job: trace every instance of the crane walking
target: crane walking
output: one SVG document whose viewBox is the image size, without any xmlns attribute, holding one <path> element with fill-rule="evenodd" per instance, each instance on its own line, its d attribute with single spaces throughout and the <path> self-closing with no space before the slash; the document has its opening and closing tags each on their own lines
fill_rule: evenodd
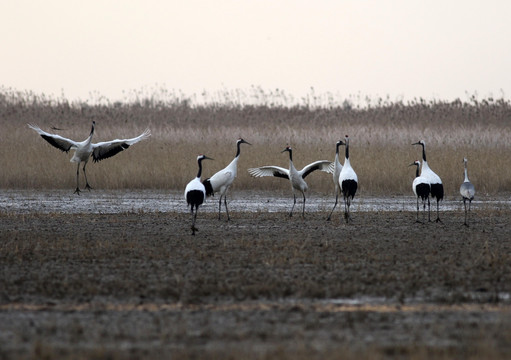
<svg viewBox="0 0 511 360">
<path fill-rule="evenodd" d="M 230 220 L 229 213 L 227 205 L 226 196 L 227 191 L 233 182 L 237 175 L 237 165 L 240 154 L 240 145 L 244 143 L 245 144 L 252 145 L 243 139 L 241 138 L 236 141 L 237 150 L 235 158 L 231 162 L 228 166 L 223 169 L 219 171 L 209 178 L 203 181 L 203 183 L 206 189 L 206 196 L 213 196 L 215 192 L 220 192 L 219 205 L 218 219 L 220 220 L 221 216 L 221 211 L 222 197 L 224 198 L 224 202 L 228 221 Z"/>
<path fill-rule="evenodd" d="M 306 199 L 305 194 L 308 188 L 307 184 L 304 179 L 311 173 L 316 170 L 320 170 L 331 174 L 334 170 L 334 166 L 332 162 L 327 160 L 319 160 L 305 166 L 302 170 L 298 171 L 293 164 L 292 153 L 292 148 L 288 146 L 280 153 L 289 152 L 289 169 L 276 166 L 264 166 L 256 168 L 251 168 L 247 171 L 254 177 L 272 176 L 284 178 L 290 181 L 292 188 L 294 201 L 289 216 L 292 216 L 294 207 L 296 203 L 296 197 L 295 190 L 302 192 L 303 200 L 302 217 L 304 217 L 305 203 Z"/>
<path fill-rule="evenodd" d="M 45 140 L 50 144 L 58 149 L 67 153 L 70 150 L 75 150 L 74 154 L 70 161 L 77 163 L 76 184 L 77 182 L 75 193 L 80 195 L 79 182 L 79 171 L 80 165 L 83 161 L 83 171 L 86 183 L 85 188 L 90 191 L 91 187 L 88 182 L 85 169 L 90 158 L 92 156 L 94 163 L 113 156 L 122 151 L 127 149 L 132 145 L 140 141 L 148 138 L 151 134 L 148 128 L 140 135 L 134 138 L 128 139 L 118 139 L 106 142 L 92 143 L 95 125 L 95 121 L 92 121 L 92 127 L 88 138 L 81 142 L 79 142 L 54 134 L 49 133 L 42 130 L 37 126 L 30 124 L 27 125 L 35 131 Z"/>
<path fill-rule="evenodd" d="M 474 185 L 470 182 L 468 177 L 467 166 L 468 161 L 465 157 L 463 160 L 464 164 L 464 182 L 461 184 L 460 189 L 460 194 L 462 195 L 465 211 L 465 220 L 464 225 L 468 227 L 467 215 L 468 217 L 467 211 L 467 207 L 466 203 L 468 199 L 468 203 L 469 201 L 468 211 L 470 211 L 471 206 L 471 202 L 474 198 L 475 194 L 475 189 Z"/>
<path fill-rule="evenodd" d="M 195 235 L 195 231 L 199 230 L 195 226 L 196 219 L 199 206 L 205 201 L 206 197 L 206 191 L 205 187 L 201 181 L 202 165 L 202 161 L 206 159 L 214 160 L 202 154 L 197 157 L 198 167 L 198 172 L 196 177 L 189 182 L 185 188 L 184 196 L 188 204 L 191 208 L 192 222 L 191 230 L 192 228 L 192 235 Z"/>
</svg>

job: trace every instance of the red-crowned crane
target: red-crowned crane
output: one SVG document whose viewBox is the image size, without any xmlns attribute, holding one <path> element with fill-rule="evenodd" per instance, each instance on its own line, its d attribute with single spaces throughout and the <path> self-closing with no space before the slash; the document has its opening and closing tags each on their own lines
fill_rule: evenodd
<svg viewBox="0 0 511 360">
<path fill-rule="evenodd" d="M 305 203 L 306 199 L 305 194 L 308 188 L 307 184 L 304 179 L 309 174 L 316 170 L 320 170 L 332 174 L 334 165 L 331 161 L 325 160 L 319 160 L 305 166 L 302 170 L 298 171 L 293 164 L 292 155 L 292 148 L 288 145 L 282 152 L 289 152 L 289 169 L 276 166 L 264 166 L 256 168 L 251 168 L 247 171 L 254 177 L 273 176 L 289 179 L 292 187 L 294 200 L 293 205 L 289 214 L 290 218 L 292 216 L 293 210 L 296 203 L 296 198 L 295 189 L 301 192 L 303 196 L 303 200 L 302 217 L 304 217 Z"/>
<path fill-rule="evenodd" d="M 347 134 L 345 137 L 345 142 L 342 142 L 341 145 L 345 145 L 345 159 L 343 167 L 340 173 L 338 182 L 344 199 L 345 207 L 345 217 L 347 223 L 350 219 L 350 205 L 356 193 L 358 185 L 358 178 L 350 163 L 349 154 L 349 139 Z"/>
<path fill-rule="evenodd" d="M 217 172 L 212 176 L 203 181 L 203 183 L 206 189 L 206 196 L 212 196 L 216 192 L 220 192 L 219 205 L 218 218 L 220 221 L 221 215 L 221 209 L 222 197 L 224 198 L 224 202 L 228 221 L 230 220 L 227 204 L 226 197 L 226 193 L 229 188 L 233 182 L 237 175 L 237 165 L 240 154 L 240 145 L 245 144 L 252 145 L 243 139 L 241 138 L 236 141 L 237 150 L 235 158 L 231 162 L 228 166 L 221 170 Z"/>
<path fill-rule="evenodd" d="M 443 199 L 444 195 L 444 190 L 442 182 L 440 177 L 434 172 L 430 168 L 428 164 L 426 158 L 425 143 L 422 139 L 416 143 L 411 144 L 414 145 L 422 145 L 422 160 L 421 176 L 427 179 L 430 184 L 431 188 L 431 197 L 436 199 L 437 205 L 437 217 L 436 222 L 440 222 L 439 213 L 439 202 Z M 431 221 L 430 212 L 428 214 L 428 220 Z"/>
<path fill-rule="evenodd" d="M 428 204 L 428 210 L 430 206 L 430 202 L 429 197 L 431 189 L 430 183 L 428 181 L 425 177 L 420 176 L 420 161 L 416 160 L 416 161 L 408 166 L 416 166 L 416 176 L 412 183 L 412 188 L 415 195 L 417 199 L 417 213 L 416 222 L 420 222 L 419 219 L 419 198 L 422 199 L 423 209 L 425 215 L 426 199 Z"/>
<path fill-rule="evenodd" d="M 35 131 L 44 139 L 53 146 L 67 153 L 70 150 L 75 150 L 74 154 L 70 161 L 77 163 L 76 181 L 77 183 L 75 193 L 80 195 L 79 182 L 79 171 L 80 165 L 83 161 L 83 173 L 85 178 L 86 184 L 85 188 L 90 191 L 91 187 L 88 182 L 85 169 L 90 157 L 96 162 L 111 157 L 128 148 L 132 145 L 140 141 L 148 138 L 151 134 L 148 128 L 140 135 L 134 138 L 128 139 L 118 139 L 106 142 L 92 143 L 92 138 L 94 133 L 95 121 L 92 121 L 92 127 L 88 138 L 81 142 L 74 141 L 66 138 L 59 135 L 48 133 L 42 130 L 37 126 L 30 124 L 27 125 Z"/>
<path fill-rule="evenodd" d="M 334 163 L 333 180 L 334 184 L 335 196 L 335 202 L 332 210 L 327 219 L 327 221 L 331 221 L 331 216 L 337 205 L 340 192 L 339 178 L 341 170 L 342 170 L 343 166 L 340 162 L 339 159 L 339 146 L 343 144 L 343 140 L 339 140 L 336 144 L 336 151 Z"/>
<path fill-rule="evenodd" d="M 199 206 L 205 201 L 206 197 L 206 191 L 205 187 L 201 181 L 202 165 L 202 161 L 206 159 L 214 160 L 202 154 L 197 157 L 198 167 L 198 172 L 196 178 L 190 181 L 185 188 L 184 196 L 188 204 L 191 208 L 192 222 L 191 230 L 192 228 L 192 235 L 195 235 L 195 231 L 199 230 L 195 226 L 196 219 Z"/>
<path fill-rule="evenodd" d="M 468 200 L 469 204 L 468 209 L 470 212 L 471 202 L 474 198 L 475 194 L 475 189 L 474 185 L 470 182 L 468 177 L 467 166 L 468 161 L 465 157 L 463 160 L 464 164 L 464 182 L 461 184 L 460 189 L 460 194 L 462 195 L 465 211 L 465 220 L 464 225 L 468 226 L 467 217 L 467 208 L 466 201 Z"/>
</svg>

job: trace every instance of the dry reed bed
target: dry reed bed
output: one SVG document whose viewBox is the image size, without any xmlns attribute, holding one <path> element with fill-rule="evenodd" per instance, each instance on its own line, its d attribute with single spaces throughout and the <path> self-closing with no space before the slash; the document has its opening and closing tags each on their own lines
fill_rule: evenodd
<svg viewBox="0 0 511 360">
<path fill-rule="evenodd" d="M 459 186 L 463 179 L 462 157 L 469 158 L 469 175 L 479 193 L 494 195 L 511 192 L 511 160 L 509 156 L 511 132 L 511 105 L 508 101 L 491 99 L 480 101 L 472 99 L 470 103 L 456 102 L 440 102 L 384 103 L 362 109 L 347 107 L 318 108 L 306 107 L 234 106 L 228 103 L 192 107 L 186 102 L 155 103 L 149 100 L 132 103 L 90 106 L 17 93 L 4 92 L 0 97 L 0 163 L 0 188 L 74 188 L 76 165 L 69 163 L 70 156 L 52 147 L 25 125 L 32 122 L 49 132 L 52 126 L 64 129 L 57 134 L 77 140 L 85 139 L 89 132 L 91 121 L 96 120 L 95 142 L 135 136 L 148 127 L 153 134 L 150 140 L 139 143 L 114 158 L 87 166 L 89 180 L 95 188 L 135 188 L 182 189 L 197 172 L 196 155 L 203 152 L 216 160 L 205 164 L 204 176 L 209 176 L 230 162 L 235 154 L 235 141 L 240 136 L 254 145 L 243 147 L 235 189 L 289 189 L 289 184 L 281 179 L 252 179 L 246 171 L 249 167 L 268 165 L 288 166 L 288 156 L 279 152 L 289 143 L 294 149 L 294 163 L 299 168 L 318 159 L 334 160 L 335 142 L 346 134 L 350 136 L 352 166 L 358 172 L 360 191 L 368 195 L 410 194 L 414 171 L 406 166 L 421 156 L 420 147 L 411 146 L 412 142 L 422 139 L 426 140 L 429 165 L 443 178 L 447 196 L 457 196 Z M 333 187 L 331 174 L 315 173 L 307 179 L 312 192 L 332 193 Z"/>
</svg>

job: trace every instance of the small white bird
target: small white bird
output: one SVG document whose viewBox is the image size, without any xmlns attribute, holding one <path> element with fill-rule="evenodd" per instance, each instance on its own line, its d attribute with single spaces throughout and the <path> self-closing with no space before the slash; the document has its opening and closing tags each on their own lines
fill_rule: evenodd
<svg viewBox="0 0 511 360">
<path fill-rule="evenodd" d="M 343 140 L 339 140 L 336 144 L 336 151 L 334 163 L 333 179 L 336 198 L 335 199 L 335 203 L 333 208 L 327 219 L 327 221 L 331 221 L 331 216 L 336 207 L 338 202 L 338 198 L 340 193 L 340 189 L 339 180 L 340 173 L 343 167 L 339 160 L 339 146 L 343 144 Z"/>
<path fill-rule="evenodd" d="M 470 211 L 471 206 L 471 202 L 474 198 L 475 194 L 475 189 L 474 185 L 470 182 L 468 177 L 467 166 L 468 161 L 465 157 L 463 160 L 464 164 L 464 182 L 461 184 L 460 189 L 460 194 L 462 195 L 465 211 L 465 220 L 464 225 L 468 226 L 467 217 L 467 207 L 466 202 L 468 199 L 469 203 L 468 211 Z"/>
<path fill-rule="evenodd" d="M 206 189 L 206 196 L 212 196 L 216 192 L 220 192 L 218 217 L 220 221 L 221 215 L 221 209 L 222 197 L 224 198 L 224 202 L 228 221 L 230 220 L 227 204 L 226 197 L 226 193 L 229 188 L 233 182 L 237 175 L 237 165 L 240 154 L 240 145 L 244 143 L 245 144 L 252 145 L 241 138 L 236 141 L 237 150 L 235 158 L 231 162 L 228 166 L 221 170 L 217 172 L 212 176 L 203 181 L 203 183 Z"/>
<path fill-rule="evenodd" d="M 345 204 L 345 217 L 347 223 L 350 219 L 350 205 L 356 193 L 358 185 L 358 179 L 357 175 L 351 166 L 349 156 L 349 139 L 347 135 L 345 137 L 345 141 L 340 144 L 346 146 L 345 151 L 345 159 L 344 164 L 339 176 L 339 180 L 338 180 Z"/>
<path fill-rule="evenodd" d="M 192 235 L 195 235 L 195 231 L 198 229 L 195 226 L 196 219 L 199 206 L 205 201 L 206 197 L 206 191 L 205 187 L 201 181 L 202 165 L 202 160 L 207 159 L 214 160 L 202 154 L 197 157 L 197 160 L 199 169 L 196 178 L 190 181 L 185 188 L 184 196 L 188 204 L 191 208 L 192 222 L 191 230 L 192 228 Z M 193 211 L 195 206 L 195 212 Z"/>
<path fill-rule="evenodd" d="M 296 198 L 295 189 L 301 192 L 303 196 L 303 202 L 302 217 L 304 217 L 305 201 L 306 201 L 305 194 L 308 188 L 307 184 L 304 179 L 309 174 L 316 170 L 320 170 L 331 174 L 334 170 L 334 166 L 333 162 L 326 160 L 319 160 L 305 166 L 302 170 L 298 171 L 293 164 L 292 155 L 292 149 L 289 145 L 281 152 L 289 152 L 289 169 L 276 166 L 264 166 L 256 168 L 251 168 L 247 170 L 253 177 L 274 176 L 289 179 L 292 186 L 294 200 L 292 208 L 288 216 L 292 216 L 293 210 L 296 203 Z"/>
<path fill-rule="evenodd" d="M 430 206 L 430 202 L 429 198 L 431 187 L 427 179 L 421 176 L 420 175 L 420 162 L 418 160 L 408 166 L 416 166 L 416 176 L 412 183 L 412 188 L 415 195 L 417 199 L 417 213 L 416 222 L 420 222 L 419 219 L 419 198 L 423 199 L 422 200 L 424 213 L 425 215 L 426 199 L 428 204 L 428 209 Z"/>
<path fill-rule="evenodd" d="M 74 141 L 66 138 L 59 135 L 48 133 L 42 130 L 37 126 L 30 124 L 27 125 L 35 131 L 44 139 L 53 146 L 67 153 L 70 150 L 75 150 L 74 154 L 70 161 L 78 163 L 76 177 L 77 185 L 74 193 L 80 195 L 79 182 L 79 169 L 82 162 L 84 163 L 83 170 L 86 183 L 85 189 L 92 189 L 88 182 L 85 169 L 90 157 L 92 156 L 94 163 L 113 156 L 126 149 L 130 146 L 140 141 L 148 138 L 151 134 L 148 128 L 140 135 L 134 138 L 128 139 L 118 139 L 106 142 L 92 143 L 92 138 L 94 133 L 95 121 L 92 121 L 92 126 L 91 131 L 87 139 L 81 142 Z"/>
<path fill-rule="evenodd" d="M 430 184 L 431 188 L 431 197 L 436 198 L 437 206 L 437 217 L 436 222 L 440 222 L 439 213 L 439 201 L 443 200 L 444 194 L 444 190 L 442 182 L 440 178 L 436 173 L 431 170 L 426 160 L 425 141 L 421 140 L 418 142 L 411 145 L 422 145 L 422 159 L 423 159 L 421 172 L 421 176 L 425 177 Z M 428 220 L 431 221 L 429 211 L 428 216 Z"/>
</svg>

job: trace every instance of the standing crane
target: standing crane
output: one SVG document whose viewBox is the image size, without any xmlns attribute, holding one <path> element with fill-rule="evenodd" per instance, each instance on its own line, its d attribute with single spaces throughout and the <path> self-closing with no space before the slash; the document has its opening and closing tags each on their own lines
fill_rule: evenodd
<svg viewBox="0 0 511 360">
<path fill-rule="evenodd" d="M 148 138 L 151 134 L 148 128 L 140 135 L 134 138 L 128 139 L 118 139 L 106 142 L 92 143 L 92 138 L 94 133 L 95 121 L 92 121 L 92 127 L 88 138 L 81 142 L 74 141 L 66 138 L 59 135 L 48 133 L 42 130 L 37 126 L 30 124 L 27 125 L 35 131 L 44 139 L 53 146 L 67 153 L 70 150 L 75 150 L 74 155 L 69 162 L 77 162 L 76 183 L 77 183 L 75 193 L 80 195 L 79 182 L 79 171 L 80 165 L 83 161 L 83 173 L 85 178 L 86 184 L 85 188 L 90 191 L 91 187 L 88 182 L 85 169 L 90 157 L 93 158 L 94 163 L 113 156 L 122 151 L 127 149 L 132 145 L 140 141 Z"/>
<path fill-rule="evenodd" d="M 209 178 L 203 181 L 203 183 L 206 189 L 206 196 L 212 196 L 216 192 L 220 192 L 219 205 L 218 219 L 220 220 L 221 216 L 221 211 L 222 197 L 224 198 L 224 202 L 228 221 L 230 220 L 227 204 L 226 197 L 226 193 L 229 188 L 233 182 L 237 175 L 237 165 L 240 154 L 240 145 L 244 143 L 245 144 L 252 145 L 241 138 L 236 141 L 237 150 L 235 158 L 231 162 L 228 166 L 223 169 L 219 171 Z"/>
<path fill-rule="evenodd" d="M 339 180 L 340 173 L 343 167 L 339 160 L 339 146 L 343 144 L 342 140 L 338 140 L 336 144 L 336 151 L 334 163 L 333 179 L 334 185 L 335 197 L 336 195 L 334 206 L 332 210 L 327 219 L 327 221 L 331 221 L 331 216 L 336 207 L 338 202 L 338 198 L 340 193 L 340 189 Z"/>
<path fill-rule="evenodd" d="M 345 218 L 348 223 L 350 219 L 350 205 L 356 193 L 358 185 L 358 178 L 350 163 L 349 154 L 349 139 L 347 134 L 345 137 L 345 142 L 341 142 L 341 145 L 346 145 L 345 152 L 345 159 L 343 167 L 340 173 L 338 181 L 340 186 L 341 191 L 343 195 L 345 206 Z"/>
<path fill-rule="evenodd" d="M 420 161 L 416 160 L 416 161 L 408 166 L 416 166 L 416 176 L 412 183 L 412 188 L 415 195 L 417 199 L 417 213 L 416 222 L 420 222 L 419 219 L 419 198 L 422 199 L 424 215 L 425 216 L 426 199 L 428 204 L 428 210 L 430 206 L 429 194 L 430 195 L 431 188 L 430 184 L 426 178 L 420 175 Z"/>
<path fill-rule="evenodd" d="M 184 196 L 188 204 L 191 208 L 192 222 L 191 230 L 192 228 L 192 235 L 195 235 L 195 231 L 199 230 L 195 226 L 196 219 L 199 206 L 205 201 L 206 197 L 206 191 L 205 187 L 201 181 L 202 165 L 202 160 L 209 159 L 214 160 L 202 154 L 197 157 L 198 167 L 198 172 L 196 178 L 192 179 L 187 185 L 185 189 Z M 193 211 L 195 206 L 195 212 Z"/>
<path fill-rule="evenodd" d="M 462 195 L 465 211 L 465 220 L 464 225 L 468 227 L 467 216 L 467 208 L 466 201 L 468 200 L 469 204 L 468 211 L 470 211 L 471 203 L 471 202 L 474 198 L 475 194 L 475 189 L 474 185 L 470 182 L 468 177 L 467 166 L 468 161 L 465 157 L 463 160 L 464 164 L 464 182 L 461 184 L 460 189 L 460 194 Z"/>
<path fill-rule="evenodd" d="M 292 148 L 288 146 L 280 153 L 289 152 L 289 169 L 276 166 L 264 166 L 256 168 L 251 168 L 247 171 L 254 177 L 272 176 L 284 178 L 290 181 L 292 188 L 294 200 L 289 216 L 291 217 L 296 203 L 296 197 L 295 190 L 302 192 L 303 200 L 302 217 L 304 217 L 305 203 L 306 199 L 305 194 L 308 188 L 307 184 L 304 179 L 309 174 L 316 170 L 320 170 L 331 174 L 334 170 L 333 167 L 334 167 L 333 163 L 327 160 L 319 160 L 305 166 L 302 170 L 298 171 L 293 164 L 292 155 Z"/>
<path fill-rule="evenodd" d="M 422 145 L 422 163 L 421 176 L 425 177 L 430 184 L 431 188 L 431 198 L 435 198 L 437 203 L 437 217 L 436 222 L 441 222 L 439 215 L 439 202 L 443 199 L 444 195 L 444 190 L 442 182 L 440 177 L 434 172 L 430 168 L 426 160 L 425 141 L 421 140 L 416 143 L 411 144 L 414 145 Z M 429 210 L 428 216 L 428 220 L 431 221 L 430 214 Z"/>
</svg>

